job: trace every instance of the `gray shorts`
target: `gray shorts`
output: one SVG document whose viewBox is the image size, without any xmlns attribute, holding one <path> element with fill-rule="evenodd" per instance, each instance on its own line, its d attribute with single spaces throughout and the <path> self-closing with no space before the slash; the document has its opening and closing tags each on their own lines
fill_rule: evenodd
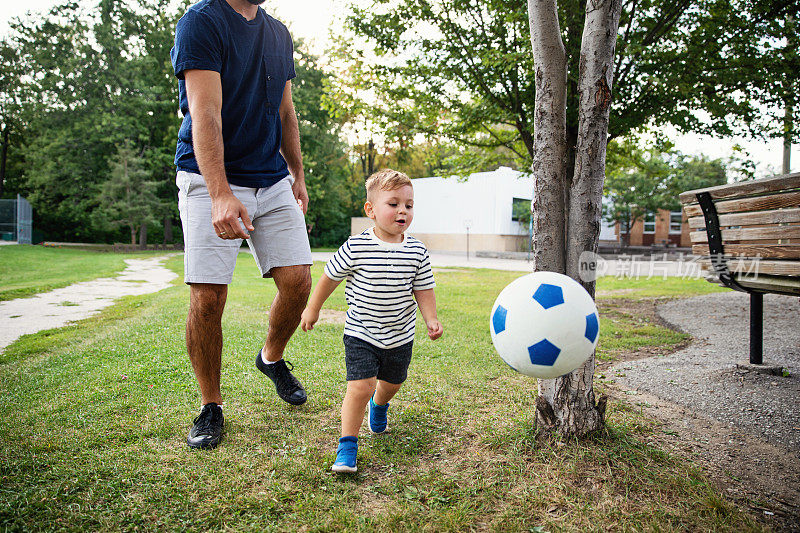
<svg viewBox="0 0 800 533">
<path fill-rule="evenodd" d="M 402 384 L 407 378 L 408 369 L 412 356 L 413 340 L 403 345 L 388 349 L 377 347 L 362 339 L 345 334 L 343 339 L 345 350 L 346 380 L 351 381 L 365 379 L 374 377 L 392 384 Z"/>
<path fill-rule="evenodd" d="M 254 228 L 247 242 L 263 277 L 270 277 L 270 270 L 275 267 L 313 264 L 304 216 L 291 190 L 293 178 L 289 176 L 267 188 L 250 188 L 230 185 L 234 195 L 241 201 L 247 210 Z M 184 262 L 186 283 L 229 284 L 232 280 L 236 259 L 240 249 L 242 239 L 224 240 L 217 236 L 211 221 L 211 200 L 203 176 L 179 170 L 175 179 L 178 187 L 179 209 L 182 223 L 185 247 Z"/>
</svg>

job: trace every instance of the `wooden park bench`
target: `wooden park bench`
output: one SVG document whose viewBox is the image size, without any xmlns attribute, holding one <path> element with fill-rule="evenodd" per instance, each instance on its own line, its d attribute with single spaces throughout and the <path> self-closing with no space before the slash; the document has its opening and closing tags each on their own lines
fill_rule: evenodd
<svg viewBox="0 0 800 533">
<path fill-rule="evenodd" d="M 768 293 L 800 296 L 800 172 L 778 177 L 748 181 L 688 191 L 679 195 L 689 225 L 693 253 L 702 257 L 701 263 L 708 272 L 707 280 L 750 294 L 750 364 L 763 365 L 763 294 Z"/>
</svg>

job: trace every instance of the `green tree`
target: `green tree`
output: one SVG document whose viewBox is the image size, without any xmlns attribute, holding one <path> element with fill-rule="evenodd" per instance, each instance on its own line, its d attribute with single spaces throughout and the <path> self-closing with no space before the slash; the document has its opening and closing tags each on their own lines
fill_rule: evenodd
<svg viewBox="0 0 800 533">
<path fill-rule="evenodd" d="M 303 161 L 309 197 L 309 206 L 306 218 L 309 229 L 309 236 L 312 246 L 331 246 L 341 244 L 350 234 L 350 216 L 359 216 L 361 209 L 359 202 L 361 183 L 348 170 L 347 146 L 341 139 L 341 125 L 322 104 L 324 87 L 330 76 L 319 67 L 318 58 L 307 51 L 302 41 L 295 41 L 295 47 L 297 76 L 293 81 L 293 100 L 298 117 Z"/>
<path fill-rule="evenodd" d="M 22 140 L 23 127 L 21 114 L 22 88 L 21 78 L 23 77 L 18 51 L 6 40 L 1 40 L 0 45 L 0 198 L 2 198 L 8 179 L 14 189 L 14 177 L 18 177 L 20 173 L 18 166 L 13 164 L 18 160 L 12 152 L 13 148 L 18 150 Z"/>
<path fill-rule="evenodd" d="M 358 39 L 366 39 L 368 45 L 360 49 L 353 39 L 336 58 L 342 82 L 332 90 L 348 108 L 370 114 L 373 125 L 402 125 L 410 133 L 441 137 L 463 145 L 490 149 L 467 155 L 464 164 L 483 171 L 498 148 L 519 158 L 519 168 L 530 168 L 533 152 L 533 111 L 535 74 L 525 2 L 518 0 L 378 0 L 367 7 L 353 7 L 344 29 Z M 745 134 L 762 137 L 783 135 L 783 119 L 774 110 L 797 104 L 800 94 L 796 89 L 797 53 L 783 46 L 788 20 L 798 12 L 798 0 L 758 2 L 747 0 L 707 0 L 687 1 L 639 0 L 624 2 L 615 54 L 615 95 L 610 104 L 609 140 L 652 125 L 672 124 L 680 130 L 722 135 Z M 571 177 L 578 132 L 578 70 L 586 1 L 559 2 L 558 13 L 568 70 L 566 103 L 567 173 Z"/>
<path fill-rule="evenodd" d="M 156 195 L 158 183 L 150 179 L 150 173 L 146 170 L 145 158 L 134 149 L 131 143 L 125 140 L 111 160 L 108 179 L 101 184 L 99 198 L 100 204 L 93 214 L 97 226 L 126 227 L 130 233 L 131 244 L 137 244 L 137 235 L 150 223 L 154 222 L 163 209 L 162 203 Z"/>
<path fill-rule="evenodd" d="M 604 195 L 607 199 L 603 214 L 606 221 L 619 223 L 622 237 L 628 239 L 633 223 L 642 220 L 649 213 L 656 213 L 660 208 L 674 211 L 681 210 L 677 195 L 684 191 L 727 183 L 730 162 L 719 159 L 711 160 L 704 156 L 687 156 L 673 150 L 670 146 L 641 148 L 632 139 L 619 142 L 613 141 L 608 145 L 606 178 L 604 185 Z"/>
<path fill-rule="evenodd" d="M 128 139 L 143 158 L 152 179 L 160 184 L 158 193 L 164 199 L 172 199 L 169 221 L 175 218 L 174 168 L 171 161 L 180 120 L 176 113 L 177 85 L 171 75 L 168 52 L 177 15 L 166 0 L 141 0 L 134 9 L 121 0 L 101 0 L 96 10 L 86 12 L 75 2 L 64 2 L 42 17 L 14 22 L 8 43 L 17 52 L 22 70 L 33 74 L 23 78 L 25 99 L 22 103 L 25 145 L 19 149 L 25 170 L 19 188 L 31 201 L 35 210 L 37 228 L 44 228 L 50 238 L 93 241 L 118 239 L 119 233 L 106 225 L 96 226 L 97 218 L 90 215 L 98 208 L 100 191 L 109 174 L 111 162 L 123 140 Z"/>
<path fill-rule="evenodd" d="M 604 218 L 609 221 L 619 223 L 621 236 L 625 239 L 629 238 L 632 225 L 649 213 L 653 213 L 671 203 L 673 192 L 670 182 L 672 171 L 664 153 L 657 148 L 642 149 L 629 141 L 621 143 L 613 142 L 609 144 L 607 155 L 607 169 L 604 187 L 604 195 L 607 201 L 604 207 Z"/>
</svg>

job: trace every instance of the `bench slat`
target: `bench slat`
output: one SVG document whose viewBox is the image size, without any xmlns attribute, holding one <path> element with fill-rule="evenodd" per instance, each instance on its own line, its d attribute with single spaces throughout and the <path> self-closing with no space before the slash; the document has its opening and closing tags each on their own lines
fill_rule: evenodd
<svg viewBox="0 0 800 533">
<path fill-rule="evenodd" d="M 789 192 L 781 193 L 764 196 L 760 196 L 715 202 L 715 206 L 718 214 L 771 209 L 785 207 L 800 208 L 800 191 L 791 191 Z M 699 204 L 684 205 L 684 212 L 687 217 L 699 216 L 703 214 Z"/>
<path fill-rule="evenodd" d="M 800 226 L 793 226 L 759 227 L 752 228 L 730 229 L 722 229 L 723 246 L 727 246 L 728 241 L 753 240 L 795 239 L 800 237 Z M 708 239 L 706 231 L 694 231 L 690 233 L 690 238 L 692 243 L 707 243 Z"/>
<path fill-rule="evenodd" d="M 702 192 L 709 192 L 713 199 L 733 198 L 739 196 L 745 195 L 766 193 L 789 189 L 800 188 L 800 173 L 794 173 L 777 177 L 760 179 L 729 184 L 683 192 L 679 196 L 681 203 L 688 204 L 696 202 L 696 194 Z"/>
<path fill-rule="evenodd" d="M 720 226 L 740 226 L 800 222 L 800 208 L 788 208 L 765 211 L 725 214 L 719 216 L 719 222 Z M 701 216 L 688 218 L 688 223 L 691 229 L 705 228 L 705 219 Z"/>
<path fill-rule="evenodd" d="M 726 262 L 730 272 L 743 273 L 747 275 L 759 274 L 759 276 L 763 274 L 783 276 L 800 276 L 800 261 L 761 260 L 749 259 L 733 259 Z M 700 262 L 703 267 L 709 270 L 713 270 L 709 259 L 702 259 Z"/>
<path fill-rule="evenodd" d="M 724 246 L 725 257 L 732 255 L 767 258 L 780 259 L 800 259 L 800 244 L 773 244 L 767 245 L 745 244 L 729 244 Z M 707 256 L 710 254 L 708 245 L 695 245 L 691 247 L 694 255 Z"/>
<path fill-rule="evenodd" d="M 755 289 L 767 292 L 790 295 L 800 295 L 800 279 L 791 277 L 781 276 L 760 275 L 756 277 L 750 276 L 738 275 L 734 277 L 738 283 L 746 288 Z M 721 284 L 721 282 L 714 274 L 710 273 L 705 279 L 712 283 Z"/>
</svg>

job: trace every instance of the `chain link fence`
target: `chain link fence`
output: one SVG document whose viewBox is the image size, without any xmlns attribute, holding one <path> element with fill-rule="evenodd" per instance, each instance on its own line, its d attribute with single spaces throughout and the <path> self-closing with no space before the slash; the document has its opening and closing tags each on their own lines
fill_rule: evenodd
<svg viewBox="0 0 800 533">
<path fill-rule="evenodd" d="M 0 200 L 0 240 L 9 241 L 15 241 L 20 244 L 32 244 L 32 209 L 30 203 L 24 198 L 17 194 L 17 199 L 4 199 Z"/>
</svg>

